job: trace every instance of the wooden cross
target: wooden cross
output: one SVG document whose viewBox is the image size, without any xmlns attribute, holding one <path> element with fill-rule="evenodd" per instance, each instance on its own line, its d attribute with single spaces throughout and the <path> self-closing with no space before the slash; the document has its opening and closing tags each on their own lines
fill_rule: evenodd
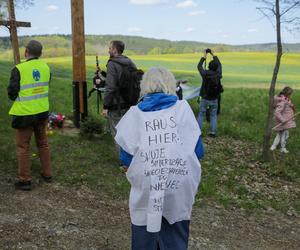
<svg viewBox="0 0 300 250">
<path fill-rule="evenodd" d="M 85 50 L 85 44 L 84 21 L 84 0 L 71 0 L 71 7 L 72 29 L 72 43 L 73 65 L 73 111 L 74 123 L 78 128 L 81 122 L 88 114 L 87 91 L 86 73 Z"/>
<path fill-rule="evenodd" d="M 5 26 L 9 29 L 11 42 L 12 44 L 14 59 L 15 64 L 16 64 L 20 63 L 20 55 L 18 42 L 17 31 L 17 27 L 31 27 L 31 23 L 29 22 L 22 22 L 16 21 L 15 15 L 14 4 L 13 0 L 8 0 L 8 6 L 7 4 L 9 16 L 9 20 L 0 20 L 0 26 Z"/>
</svg>

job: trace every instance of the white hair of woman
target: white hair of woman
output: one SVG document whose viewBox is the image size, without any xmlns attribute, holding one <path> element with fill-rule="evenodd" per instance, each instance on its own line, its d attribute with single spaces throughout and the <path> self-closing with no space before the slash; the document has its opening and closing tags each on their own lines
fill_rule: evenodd
<svg viewBox="0 0 300 250">
<path fill-rule="evenodd" d="M 141 83 L 141 96 L 143 96 L 147 94 L 154 93 L 162 92 L 166 94 L 176 95 L 176 80 L 173 74 L 168 70 L 162 67 L 153 67 L 148 70 L 143 76 Z"/>
</svg>

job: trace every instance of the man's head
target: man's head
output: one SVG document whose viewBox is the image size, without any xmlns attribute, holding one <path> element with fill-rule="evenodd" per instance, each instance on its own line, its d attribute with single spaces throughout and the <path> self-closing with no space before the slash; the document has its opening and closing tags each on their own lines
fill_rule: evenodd
<svg viewBox="0 0 300 250">
<path fill-rule="evenodd" d="M 42 53 L 42 48 L 43 48 L 40 42 L 39 42 L 35 40 L 31 40 L 26 46 L 25 53 L 25 57 L 28 58 L 40 57 Z"/>
<path fill-rule="evenodd" d="M 125 48 L 125 44 L 121 41 L 113 40 L 115 41 L 111 41 L 109 45 L 109 53 L 110 57 L 115 57 L 113 56 L 121 55 L 123 52 Z"/>
<path fill-rule="evenodd" d="M 209 62 L 209 67 L 208 65 L 209 70 L 216 71 L 218 68 L 218 63 L 214 60 L 213 60 Z"/>
</svg>

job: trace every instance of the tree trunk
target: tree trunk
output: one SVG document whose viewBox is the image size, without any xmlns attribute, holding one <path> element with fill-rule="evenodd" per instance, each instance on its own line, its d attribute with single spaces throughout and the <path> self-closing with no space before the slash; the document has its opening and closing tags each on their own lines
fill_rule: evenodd
<svg viewBox="0 0 300 250">
<path fill-rule="evenodd" d="M 274 100 L 275 88 L 281 60 L 282 52 L 281 31 L 281 21 L 280 6 L 279 1 L 281 0 L 276 0 L 276 23 L 277 45 L 277 55 L 271 83 L 269 90 L 269 98 L 268 113 L 266 121 L 265 131 L 264 135 L 263 148 L 262 156 L 264 161 L 270 161 L 271 157 L 270 150 L 269 151 L 271 136 L 272 128 L 273 114 L 274 110 L 273 105 Z"/>
</svg>

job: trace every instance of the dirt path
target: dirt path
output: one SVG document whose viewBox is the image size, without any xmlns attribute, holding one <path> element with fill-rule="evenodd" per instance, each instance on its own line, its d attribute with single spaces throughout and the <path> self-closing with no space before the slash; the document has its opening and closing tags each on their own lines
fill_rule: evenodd
<svg viewBox="0 0 300 250">
<path fill-rule="evenodd" d="M 0 249 L 102 249 L 106 250 L 113 249 L 130 249 L 130 224 L 127 201 L 113 200 L 84 186 L 78 187 L 66 187 L 55 183 L 49 184 L 37 183 L 35 188 L 30 192 L 15 191 L 11 183 L 2 182 L 0 196 Z M 190 249 L 300 249 L 300 218 L 296 216 L 285 216 L 272 211 L 259 215 L 248 215 L 238 209 L 226 210 L 212 203 L 202 208 L 195 208 L 192 217 L 190 240 Z"/>
</svg>

